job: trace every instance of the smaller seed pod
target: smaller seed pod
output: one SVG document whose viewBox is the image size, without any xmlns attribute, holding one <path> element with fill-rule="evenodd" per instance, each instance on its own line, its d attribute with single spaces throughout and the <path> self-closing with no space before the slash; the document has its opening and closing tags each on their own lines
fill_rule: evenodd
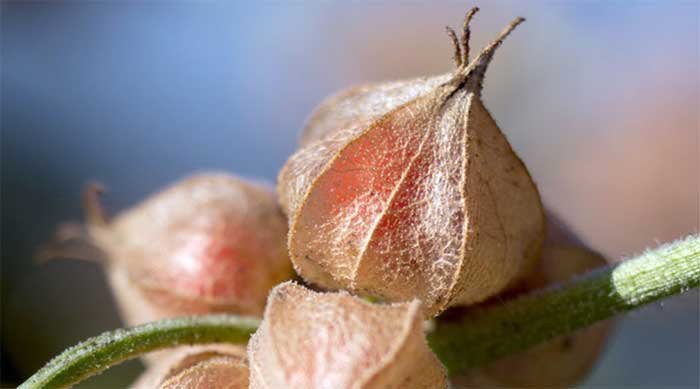
<svg viewBox="0 0 700 389">
<path fill-rule="evenodd" d="M 307 389 L 320 388 L 447 388 L 446 371 L 426 343 L 419 301 L 386 305 L 369 303 L 345 292 L 331 293 L 314 292 L 290 281 L 273 288 L 269 297 L 262 323 L 248 344 L 248 355 L 251 372 L 250 379 L 251 388 L 303 388 Z"/>
<path fill-rule="evenodd" d="M 472 388 L 499 387 L 536 387 L 559 388 L 571 387 L 584 378 L 590 371 L 600 356 L 606 343 L 611 325 L 611 321 L 604 321 L 567 335 L 561 336 L 523 352 L 512 355 L 475 370 L 471 374 L 452 379 L 456 387 Z M 606 264 L 605 258 L 582 246 L 576 244 L 577 239 L 554 215 L 547 215 L 550 221 L 547 238 L 539 267 L 521 286 L 519 292 L 506 297 L 527 292 L 565 281 Z"/>
<path fill-rule="evenodd" d="M 244 349 L 237 346 L 221 345 L 195 346 L 166 351 L 158 363 L 148 368 L 131 387 L 135 389 L 174 389 L 178 388 L 199 389 L 247 389 L 249 384 L 249 373 Z"/>
<path fill-rule="evenodd" d="M 353 88 L 320 105 L 302 134 L 300 150 L 287 161 L 278 178 L 279 203 L 289 218 L 289 252 L 296 271 L 307 281 L 326 289 L 343 289 L 393 302 L 420 299 L 425 317 L 433 317 L 450 306 L 475 304 L 512 287 L 536 266 L 543 238 L 544 219 L 539 194 L 524 164 L 515 153 L 481 100 L 482 82 L 492 57 L 507 35 L 525 19 L 517 18 L 471 61 L 469 57 L 469 23 L 476 9 L 466 15 L 461 42 L 452 29 L 447 29 L 454 42 L 456 69 L 450 74 Z"/>
<path fill-rule="evenodd" d="M 42 257 L 99 258 L 104 266 L 120 309 L 127 324 L 133 325 L 169 317 L 217 312 L 225 312 L 261 316 L 269 289 L 278 283 L 294 276 L 286 249 L 286 220 L 277 205 L 273 192 L 263 185 L 246 181 L 224 173 L 208 173 L 196 175 L 180 181 L 137 206 L 108 221 L 99 203 L 99 187 L 92 185 L 85 191 L 86 225 L 70 225 L 61 229 L 55 242 L 43 251 Z"/>
</svg>

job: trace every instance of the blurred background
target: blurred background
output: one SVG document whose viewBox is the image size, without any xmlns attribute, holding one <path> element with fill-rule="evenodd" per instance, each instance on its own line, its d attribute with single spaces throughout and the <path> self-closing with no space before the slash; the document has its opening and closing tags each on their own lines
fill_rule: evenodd
<svg viewBox="0 0 700 389">
<path fill-rule="evenodd" d="M 260 2 L 240 5 L 216 2 L 44 2 L 2 2 L 2 193 L 2 385 L 16 385 L 65 348 L 89 336 L 121 326 L 99 266 L 85 262 L 57 261 L 40 266 L 31 259 L 36 246 L 48 238 L 59 221 L 81 219 L 79 195 L 86 180 L 97 179 L 110 189 L 104 203 L 114 214 L 193 170 L 221 169 L 270 181 L 295 148 L 297 135 L 311 111 L 325 96 L 352 84 L 441 73 L 451 70 L 451 48 L 443 26 L 458 26 L 471 2 L 381 2 L 344 4 L 293 2 Z M 560 213 L 590 245 L 611 258 L 621 258 L 698 230 L 700 191 L 699 148 L 699 2 L 691 1 L 600 2 L 596 1 L 484 1 L 473 25 L 473 48 L 480 48 L 516 15 L 528 18 L 496 54 L 485 85 L 484 100 L 500 126 L 528 166 L 548 206 Z M 622 319 L 606 352 L 583 387 L 600 388 L 636 387 L 699 388 L 700 328 L 697 291 L 636 312 Z M 127 385 L 141 370 L 139 362 L 130 362 L 87 382 L 80 387 L 117 387 Z"/>
</svg>

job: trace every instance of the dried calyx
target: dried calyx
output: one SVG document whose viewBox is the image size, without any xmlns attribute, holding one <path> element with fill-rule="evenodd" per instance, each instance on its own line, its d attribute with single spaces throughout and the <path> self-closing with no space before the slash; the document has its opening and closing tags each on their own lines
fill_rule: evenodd
<svg viewBox="0 0 700 389">
<path fill-rule="evenodd" d="M 288 281 L 274 288 L 270 295 L 262 323 L 248 344 L 251 388 L 364 388 L 447 388 L 446 371 L 427 345 L 423 329 L 423 323 L 418 301 L 386 305 L 369 303 L 344 292 L 334 293 L 318 293 Z"/>
<path fill-rule="evenodd" d="M 135 389 L 151 389 L 155 388 L 166 389 L 184 388 L 195 389 L 247 389 L 249 384 L 249 372 L 244 350 L 234 345 L 221 345 L 188 347 L 169 352 L 167 357 L 163 358 L 156 364 L 148 368 L 131 387 Z"/>
<path fill-rule="evenodd" d="M 480 96 L 484 75 L 495 51 L 504 39 L 523 19 L 516 19 L 473 59 L 469 60 L 469 24 L 477 9 L 466 15 L 461 42 L 452 30 L 447 30 L 455 43 L 456 71 L 446 75 L 353 88 L 323 103 L 311 118 L 302 136 L 300 150 L 288 160 L 278 179 L 279 201 L 290 219 L 289 250 L 296 270 L 304 279 L 323 288 L 342 289 L 391 301 L 405 301 L 420 298 L 425 316 L 433 316 L 450 306 L 480 302 L 513 286 L 536 266 L 543 237 L 543 216 L 539 194 L 526 169 L 482 103 Z"/>
<path fill-rule="evenodd" d="M 274 194 L 267 187 L 221 173 L 207 173 L 193 176 L 177 183 L 139 205 L 119 215 L 112 221 L 108 221 L 99 203 L 100 188 L 92 185 L 85 192 L 86 225 L 69 225 L 59 229 L 56 240 L 43 251 L 42 256 L 100 259 L 106 269 L 112 287 L 127 324 L 133 325 L 168 317 L 215 312 L 261 315 L 268 291 L 276 284 L 293 276 L 285 245 L 286 222 L 276 203 Z"/>
</svg>

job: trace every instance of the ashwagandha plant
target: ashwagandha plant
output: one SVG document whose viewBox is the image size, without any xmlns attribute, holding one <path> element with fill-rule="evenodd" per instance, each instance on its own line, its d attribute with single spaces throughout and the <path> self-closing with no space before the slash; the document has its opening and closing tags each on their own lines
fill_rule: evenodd
<svg viewBox="0 0 700 389">
<path fill-rule="evenodd" d="M 61 257 L 95 260 L 103 267 L 124 322 L 131 326 L 166 318 L 213 313 L 228 313 L 260 316 L 263 311 L 269 290 L 277 284 L 295 276 L 286 251 L 287 222 L 277 204 L 274 192 L 269 186 L 220 172 L 202 172 L 179 181 L 137 205 L 113 217 L 108 217 L 100 203 L 101 188 L 95 184 L 88 185 L 83 196 L 86 219 L 84 223 L 67 223 L 59 228 L 54 240 L 40 249 L 40 257 L 44 260 Z M 152 353 L 143 358 L 150 365 L 166 357 L 168 353 Z"/>
<path fill-rule="evenodd" d="M 447 387 L 446 371 L 427 345 L 424 334 L 422 316 L 418 299 L 408 303 L 382 304 L 372 304 L 344 292 L 332 293 L 317 293 L 290 282 L 279 285 L 270 294 L 263 321 L 248 344 L 248 355 L 251 371 L 251 388 L 366 388 Z"/>
<path fill-rule="evenodd" d="M 438 319 L 427 330 L 428 343 L 452 377 L 558 336 L 567 334 L 597 322 L 700 286 L 700 235 L 696 234 L 651 250 L 616 265 L 604 267 L 571 281 L 483 308 L 466 317 Z M 246 344 L 260 323 L 258 319 L 233 315 L 209 315 L 197 317 L 170 319 L 106 333 L 67 349 L 26 381 L 19 388 L 49 388 L 70 386 L 125 360 L 153 351 L 181 345 L 216 343 Z"/>
<path fill-rule="evenodd" d="M 68 223 L 60 227 L 55 239 L 40 251 L 40 258 L 66 257 L 98 260 L 105 269 L 124 320 L 129 326 L 169 317 L 220 312 L 259 316 L 263 311 L 268 291 L 275 285 L 294 276 L 287 254 L 285 239 L 287 231 L 285 218 L 277 206 L 273 191 L 264 185 L 219 172 L 208 172 L 187 177 L 110 220 L 99 203 L 100 187 L 94 184 L 88 186 L 84 192 L 85 224 Z"/>
<path fill-rule="evenodd" d="M 544 233 L 544 218 L 540 196 L 528 172 L 483 104 L 480 96 L 485 73 L 496 50 L 511 31 L 525 19 L 517 18 L 473 59 L 469 59 L 470 22 L 476 11 L 476 7 L 466 15 L 461 42 L 447 29 L 454 41 L 456 69 L 447 75 L 352 88 L 322 104 L 305 129 L 301 149 L 291 157 L 280 173 L 278 184 L 280 202 L 290 220 L 289 251 L 297 272 L 307 281 L 325 288 L 344 289 L 390 301 L 405 301 L 419 297 L 426 317 L 432 317 L 451 306 L 477 303 L 512 287 L 537 265 Z"/>
<path fill-rule="evenodd" d="M 633 309 L 700 286 L 700 236 L 692 235 L 607 267 L 604 260 L 546 217 L 532 178 L 480 101 L 483 78 L 495 50 L 522 18 L 516 19 L 474 59 L 469 61 L 469 24 L 477 9 L 467 13 L 461 38 L 448 28 L 455 47 L 456 71 L 443 76 L 355 88 L 323 103 L 309 121 L 297 152 L 284 166 L 278 181 L 278 201 L 289 219 L 288 247 L 294 267 L 307 285 L 284 282 L 267 294 L 271 284 L 258 282 L 260 274 L 291 266 L 279 253 L 276 243 L 285 224 L 274 201 L 248 183 L 235 181 L 236 190 L 217 185 L 201 191 L 181 183 L 124 216 L 124 221 L 107 224 L 94 200 L 89 202 L 89 241 L 109 232 L 96 246 L 126 265 L 125 272 L 139 289 L 157 288 L 158 295 L 185 288 L 187 299 L 159 299 L 155 306 L 166 311 L 202 315 L 165 319 L 103 334 L 64 351 L 21 385 L 21 389 L 70 386 L 122 361 L 156 351 L 185 345 L 153 364 L 136 384 L 138 388 L 282 388 L 445 388 L 449 385 L 566 387 L 583 377 L 598 356 L 606 337 L 607 320 Z M 228 266 L 186 276 L 202 288 L 192 288 L 172 277 L 172 259 L 194 247 L 196 253 L 223 253 L 216 244 L 211 251 L 173 238 L 169 231 L 217 231 L 215 242 L 228 242 L 229 230 L 202 228 L 222 204 L 241 204 L 241 192 L 249 205 L 225 207 L 237 230 L 242 227 L 251 239 L 235 241 L 246 250 L 248 267 L 262 272 L 238 272 L 232 279 Z M 243 290 L 268 297 L 261 319 L 262 301 L 237 310 L 239 299 L 211 305 L 216 291 Z M 167 221 L 171 211 L 180 216 L 175 223 L 157 229 L 158 215 Z M 251 245 L 273 229 L 273 238 Z M 208 288 L 214 280 L 220 288 Z"/>
</svg>

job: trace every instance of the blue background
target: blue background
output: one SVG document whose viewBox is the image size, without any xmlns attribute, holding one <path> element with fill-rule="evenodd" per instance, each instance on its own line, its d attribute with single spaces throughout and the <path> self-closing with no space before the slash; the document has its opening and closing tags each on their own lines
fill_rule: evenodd
<svg viewBox="0 0 700 389">
<path fill-rule="evenodd" d="M 110 189 L 105 204 L 116 213 L 167 184 L 194 171 L 221 169 L 270 181 L 296 146 L 296 137 L 310 111 L 327 95 L 355 83 L 441 73 L 451 70 L 450 47 L 442 29 L 446 23 L 457 27 L 470 4 L 421 2 L 351 3 L 261 2 L 246 4 L 201 1 L 105 2 L 46 2 L 2 2 L 2 384 L 16 384 L 61 350 L 85 338 L 120 325 L 100 271 L 95 264 L 64 261 L 38 266 L 30 259 L 37 245 L 48 238 L 59 221 L 80 219 L 79 191 L 86 180 L 98 179 Z M 520 14 L 529 20 L 498 50 L 483 93 L 487 106 L 531 170 L 548 205 L 563 215 L 588 243 L 614 259 L 698 230 L 698 87 L 698 2 L 611 2 L 484 2 L 474 24 L 474 49 L 483 45 L 512 18 Z M 699 387 L 698 293 L 694 292 L 632 314 L 621 321 L 604 357 L 583 387 Z M 83 388 L 126 385 L 141 368 L 133 361 L 84 384 Z"/>
</svg>

